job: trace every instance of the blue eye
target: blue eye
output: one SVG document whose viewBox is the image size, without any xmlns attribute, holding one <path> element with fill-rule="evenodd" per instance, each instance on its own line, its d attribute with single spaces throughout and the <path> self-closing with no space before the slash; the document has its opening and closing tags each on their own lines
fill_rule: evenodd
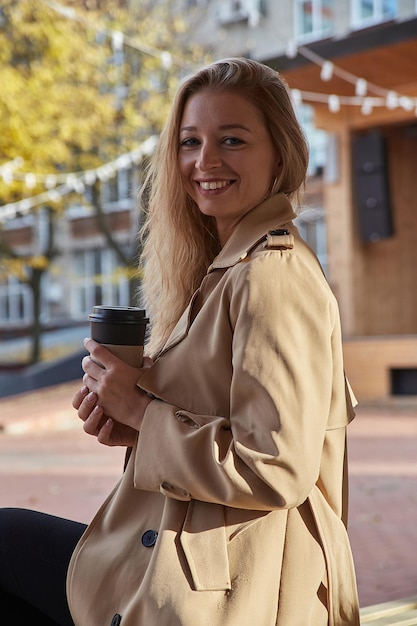
<svg viewBox="0 0 417 626">
<path fill-rule="evenodd" d="M 185 139 L 180 142 L 180 146 L 188 147 L 192 147 L 199 144 L 197 143 L 199 143 L 197 139 L 191 137 Z"/>
<path fill-rule="evenodd" d="M 243 143 L 244 142 L 240 139 L 236 137 L 227 137 L 224 139 L 224 143 L 225 143 L 228 145 L 239 145 Z"/>
</svg>

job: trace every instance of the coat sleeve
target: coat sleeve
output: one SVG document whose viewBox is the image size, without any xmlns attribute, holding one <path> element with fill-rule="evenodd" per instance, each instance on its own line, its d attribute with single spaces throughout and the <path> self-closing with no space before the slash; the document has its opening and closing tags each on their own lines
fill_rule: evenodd
<svg viewBox="0 0 417 626">
<path fill-rule="evenodd" d="M 265 510 L 296 507 L 305 501 L 318 478 L 323 444 L 334 393 L 344 387 L 340 332 L 336 302 L 320 270 L 293 253 L 275 250 L 261 253 L 243 268 L 238 268 L 230 285 L 230 322 L 233 328 L 232 364 L 233 372 L 230 391 L 230 420 L 220 416 L 194 414 L 156 399 L 149 404 L 144 419 L 135 456 L 135 488 L 161 492 L 170 497 L 184 500 L 193 499 L 246 509 Z"/>
</svg>

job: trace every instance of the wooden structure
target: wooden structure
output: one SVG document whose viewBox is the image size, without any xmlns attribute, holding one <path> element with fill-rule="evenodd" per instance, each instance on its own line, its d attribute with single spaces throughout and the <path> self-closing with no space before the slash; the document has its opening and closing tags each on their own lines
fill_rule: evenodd
<svg viewBox="0 0 417 626">
<path fill-rule="evenodd" d="M 344 337 L 346 371 L 359 401 L 384 401 L 394 396 L 406 396 L 410 399 L 417 399 L 417 63 L 417 18 L 402 22 L 387 22 L 340 39 L 320 41 L 303 49 L 311 56 L 299 54 L 293 59 L 284 56 L 266 61 L 285 77 L 291 89 L 302 93 L 322 94 L 324 102 L 310 101 L 314 108 L 316 125 L 329 133 L 328 165 L 323 178 L 323 198 L 326 214 L 328 245 L 328 278 L 340 304 Z M 353 80 L 345 80 L 349 78 L 359 77 L 367 81 L 367 92 L 361 106 L 352 104 L 358 84 Z M 329 62 L 326 69 L 341 69 L 323 81 L 323 59 Z M 371 107 L 372 97 L 384 98 L 384 105 Z"/>
</svg>

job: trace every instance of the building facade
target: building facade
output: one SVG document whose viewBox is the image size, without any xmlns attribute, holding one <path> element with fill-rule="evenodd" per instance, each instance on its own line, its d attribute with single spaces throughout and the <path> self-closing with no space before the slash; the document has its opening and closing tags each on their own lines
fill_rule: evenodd
<svg viewBox="0 0 417 626">
<path fill-rule="evenodd" d="M 210 34 L 216 56 L 246 55 L 261 61 L 276 69 L 286 78 L 301 118 L 307 115 L 312 122 L 306 126 L 312 150 L 312 164 L 304 209 L 299 218 L 302 224 L 318 203 L 326 226 L 326 273 L 339 301 L 343 325 L 346 368 L 357 395 L 362 401 L 377 401 L 398 396 L 417 396 L 417 292 L 415 288 L 417 259 L 417 3 L 413 0 L 296 0 L 292 2 L 249 0 L 205 4 L 215 26 Z M 316 158 L 317 128 L 326 134 L 319 137 L 319 152 Z M 323 175 L 320 186 L 315 177 L 321 170 Z M 316 192 L 311 202 L 312 182 Z"/>
<path fill-rule="evenodd" d="M 53 216 L 54 246 L 58 253 L 51 261 L 42 278 L 41 323 L 45 328 L 85 321 L 94 304 L 101 303 L 126 306 L 130 304 L 129 274 L 114 248 L 110 246 L 105 231 L 110 230 L 113 239 L 127 257 L 136 253 L 139 218 L 135 194 L 138 184 L 138 171 L 133 164 L 128 168 L 123 168 L 114 172 L 109 180 L 100 182 L 101 194 L 101 221 L 92 205 L 84 198 L 79 202 L 74 198 L 63 206 L 60 212 Z M 2 239 L 20 259 L 31 259 L 26 267 L 22 264 L 22 272 L 31 272 L 37 258 L 41 261 L 44 254 L 50 229 L 51 211 L 41 206 L 35 211 L 28 211 L 27 215 L 17 213 L 14 217 L 5 220 L 2 230 Z M 33 322 L 33 293 L 27 281 L 16 271 L 0 277 L 0 330 L 4 336 L 27 332 Z M 87 197 L 89 192 L 88 188 L 83 192 Z M 99 223 L 104 220 L 106 227 Z"/>
<path fill-rule="evenodd" d="M 309 140 L 311 152 L 307 190 L 298 220 L 301 233 L 317 252 L 340 304 L 347 372 L 360 401 L 381 401 L 394 396 L 417 396 L 417 292 L 415 288 L 417 268 L 417 0 L 206 0 L 183 0 L 175 4 L 175 11 L 183 14 L 190 27 L 183 36 L 191 38 L 215 58 L 246 55 L 276 68 L 287 80 L 296 109 Z M 43 320 L 46 325 L 69 315 L 69 321 L 83 321 L 94 303 L 131 304 L 127 277 L 121 270 L 120 261 L 108 243 L 94 216 L 76 203 L 68 208 L 59 228 L 62 253 L 44 279 L 47 283 L 43 305 Z M 137 213 L 132 180 L 139 168 L 133 164 L 113 172 L 111 180 L 104 181 L 103 207 L 109 226 L 121 244 L 129 248 L 137 231 Z M 26 284 L 12 275 L 0 283 L 0 328 L 31 324 L 31 295 Z M 45 229 L 41 212 L 7 222 L 5 233 L 19 254 L 41 250 Z"/>
</svg>

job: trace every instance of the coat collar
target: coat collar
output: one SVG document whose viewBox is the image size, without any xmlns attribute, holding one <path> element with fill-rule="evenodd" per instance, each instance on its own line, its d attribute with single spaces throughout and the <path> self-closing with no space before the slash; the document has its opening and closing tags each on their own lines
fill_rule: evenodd
<svg viewBox="0 0 417 626">
<path fill-rule="evenodd" d="M 264 237 L 268 231 L 279 227 L 294 219 L 296 215 L 288 199 L 284 194 L 280 193 L 269 198 L 247 213 L 240 221 L 219 254 L 208 269 L 208 273 L 216 269 L 220 269 L 233 266 L 246 256 L 249 250 L 253 249 L 254 245 Z"/>
<path fill-rule="evenodd" d="M 266 200 L 245 215 L 237 225 L 232 234 L 219 254 L 208 269 L 207 273 L 217 269 L 225 269 L 238 263 L 259 243 L 264 239 L 269 231 L 283 226 L 296 217 L 291 205 L 287 198 L 284 194 L 277 194 Z M 198 291 L 192 296 L 190 303 L 179 320 L 158 357 L 177 344 L 187 335 L 190 324 L 190 313 Z M 146 377 L 146 373 L 141 379 L 141 386 Z"/>
</svg>

